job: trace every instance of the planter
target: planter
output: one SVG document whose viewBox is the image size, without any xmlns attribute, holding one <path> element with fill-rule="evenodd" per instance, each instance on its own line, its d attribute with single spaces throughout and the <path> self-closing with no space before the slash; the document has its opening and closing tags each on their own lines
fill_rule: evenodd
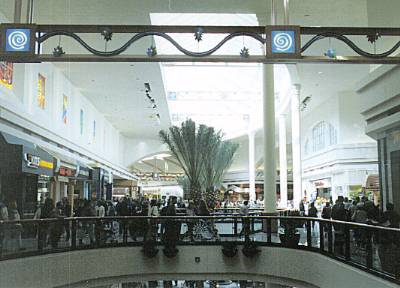
<svg viewBox="0 0 400 288">
<path fill-rule="evenodd" d="M 174 246 L 170 245 L 166 245 L 164 249 L 163 250 L 164 255 L 169 258 L 173 258 L 174 257 L 178 254 L 179 250 Z"/>
<path fill-rule="evenodd" d="M 227 242 L 222 245 L 222 252 L 224 256 L 231 258 L 235 256 L 237 254 L 238 250 L 236 243 L 232 242 Z"/>
<path fill-rule="evenodd" d="M 281 242 L 283 246 L 290 248 L 295 248 L 298 246 L 300 238 L 300 233 L 296 232 L 297 233 L 292 233 L 288 234 L 284 233 L 280 233 L 279 236 Z"/>
<path fill-rule="evenodd" d="M 143 247 L 143 252 L 146 257 L 151 258 L 155 257 L 158 253 L 159 250 L 156 247 L 156 243 L 151 241 L 152 242 L 148 241 L 150 242 L 144 242 Z"/>
<path fill-rule="evenodd" d="M 242 252 L 246 257 L 250 257 L 250 258 L 255 256 L 262 251 L 258 249 L 258 245 L 254 242 L 252 241 L 248 241 L 247 243 L 246 241 L 242 250 Z"/>
</svg>

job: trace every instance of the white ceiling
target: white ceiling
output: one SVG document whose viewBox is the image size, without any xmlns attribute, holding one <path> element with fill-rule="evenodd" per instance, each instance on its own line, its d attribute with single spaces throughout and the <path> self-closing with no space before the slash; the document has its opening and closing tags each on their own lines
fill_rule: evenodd
<svg viewBox="0 0 400 288">
<path fill-rule="evenodd" d="M 159 130 L 169 126 L 170 122 L 167 102 L 159 63 L 109 63 L 75 63 L 73 64 L 57 64 L 77 87 L 81 90 L 118 130 L 129 137 L 157 138 Z M 150 13 L 245 13 L 256 14 L 261 26 L 269 22 L 269 13 L 270 1 L 250 0 L 245 1 L 233 0 L 163 0 L 120 0 L 116 1 L 102 0 L 35 0 L 34 22 L 44 24 L 150 24 Z M 389 26 L 394 21 L 384 18 L 384 14 L 394 10 L 391 5 L 399 5 L 399 0 L 385 0 L 385 7 L 380 6 L 378 10 L 375 2 L 370 0 L 291 0 L 290 5 L 291 24 L 306 26 L 316 25 L 323 26 L 368 26 L 370 18 L 372 25 Z M 312 94 L 312 100 L 309 105 L 308 112 L 329 96 L 343 90 L 348 90 L 370 70 L 368 65 L 317 65 L 305 64 L 298 66 L 302 86 L 301 99 Z M 147 117 L 152 113 L 144 93 L 144 82 L 149 82 L 161 116 L 161 125 L 157 126 L 154 120 Z M 327 41 L 316 44 L 310 52 L 335 47 L 339 54 L 349 51 L 341 43 Z M 12 20 L 14 0 L 1 0 L 0 11 Z M 145 39 L 128 52 L 144 53 L 151 44 L 151 39 Z M 74 42 L 62 37 L 62 45 L 67 53 L 76 52 L 79 48 Z M 125 41 L 127 36 L 116 35 L 108 46 L 108 50 L 118 47 Z M 104 42 L 99 34 L 89 38 L 91 43 L 100 49 L 104 49 Z M 278 21 L 282 21 L 282 3 L 278 0 Z M 44 49 L 51 50 L 58 42 L 57 38 Z M 373 49 L 364 39 L 359 39 L 366 48 Z"/>
</svg>

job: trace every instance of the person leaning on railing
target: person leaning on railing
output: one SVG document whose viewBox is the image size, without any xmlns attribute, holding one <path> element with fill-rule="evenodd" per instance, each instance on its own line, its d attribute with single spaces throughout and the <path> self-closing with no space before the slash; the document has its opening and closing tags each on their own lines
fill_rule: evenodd
<svg viewBox="0 0 400 288">
<path fill-rule="evenodd" d="M 400 243 L 399 234 L 391 231 L 380 231 L 378 239 L 379 244 L 378 247 L 378 252 L 381 264 L 382 270 L 388 273 L 393 274 L 398 278 L 400 277 Z M 394 206 L 391 202 L 386 205 L 386 210 L 383 214 L 380 223 L 380 225 L 384 227 L 395 228 L 400 228 L 400 217 L 398 213 L 394 210 Z"/>
<path fill-rule="evenodd" d="M 334 247 L 335 253 L 340 255 L 344 255 L 344 247 L 345 241 L 344 228 L 345 228 L 343 224 L 333 223 L 335 236 L 334 243 Z M 332 208 L 331 216 L 333 220 L 346 221 L 348 220 L 347 212 L 345 209 L 343 196 L 339 196 Z"/>
</svg>

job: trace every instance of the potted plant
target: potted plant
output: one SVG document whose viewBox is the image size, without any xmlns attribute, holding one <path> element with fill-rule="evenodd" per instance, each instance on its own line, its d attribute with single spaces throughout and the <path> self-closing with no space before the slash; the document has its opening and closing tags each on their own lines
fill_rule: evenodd
<svg viewBox="0 0 400 288">
<path fill-rule="evenodd" d="M 246 240 L 242 249 L 242 253 L 247 257 L 253 257 L 258 254 L 262 250 L 258 249 L 258 244 L 257 246 L 256 242 L 248 240 L 247 242 Z"/>
<path fill-rule="evenodd" d="M 163 250 L 165 256 L 169 258 L 173 258 L 174 257 L 178 254 L 179 250 L 177 249 L 175 245 L 167 244 L 166 244 L 164 249 Z"/>
<path fill-rule="evenodd" d="M 154 241 L 145 241 L 143 245 L 143 250 L 142 250 L 145 256 L 149 257 L 147 258 L 152 258 L 156 256 L 159 250 L 156 247 L 156 242 Z"/>
<path fill-rule="evenodd" d="M 300 234 L 297 229 L 297 228 L 301 228 L 303 224 L 303 221 L 296 219 L 292 219 L 288 218 L 286 219 L 281 219 L 280 222 L 281 227 L 283 228 L 283 232 L 279 232 L 279 237 L 281 242 L 285 247 L 296 248 L 298 245 L 300 238 Z M 290 211 L 288 216 L 296 217 L 300 217 L 300 215 L 299 211 Z"/>
<path fill-rule="evenodd" d="M 235 242 L 224 242 L 222 246 L 222 252 L 224 256 L 231 258 L 235 256 L 237 254 L 238 250 L 237 246 Z"/>
</svg>

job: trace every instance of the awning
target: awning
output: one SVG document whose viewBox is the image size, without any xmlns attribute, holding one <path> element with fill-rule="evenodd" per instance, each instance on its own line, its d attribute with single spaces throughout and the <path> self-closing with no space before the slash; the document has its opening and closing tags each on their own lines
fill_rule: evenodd
<svg viewBox="0 0 400 288">
<path fill-rule="evenodd" d="M 13 171 L 19 173 L 29 173 L 39 175 L 53 176 L 53 167 L 54 167 L 52 155 L 35 144 L 25 140 L 3 132 L 1 132 L 1 136 L 5 140 L 1 142 L 7 145 L 2 148 L 6 149 L 13 146 L 6 146 L 9 145 L 21 146 L 22 149 L 13 149 L 9 151 L 8 156 L 13 158 L 12 161 L 5 161 L 9 167 L 4 167 L 6 171 L 11 172 Z"/>
<path fill-rule="evenodd" d="M 42 147 L 42 149 L 46 151 L 50 154 L 55 158 L 55 172 L 62 176 L 74 178 L 89 179 L 90 173 L 90 168 L 86 165 L 71 157 L 66 156 L 63 154 L 55 151 L 51 149 Z"/>
</svg>

